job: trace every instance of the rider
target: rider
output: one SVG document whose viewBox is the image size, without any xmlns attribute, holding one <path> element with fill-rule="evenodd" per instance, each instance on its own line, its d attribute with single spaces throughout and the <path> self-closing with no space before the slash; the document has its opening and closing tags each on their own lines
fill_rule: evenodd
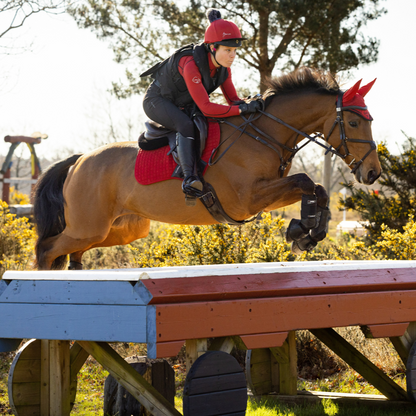
<svg viewBox="0 0 416 416">
<path fill-rule="evenodd" d="M 144 111 L 149 118 L 167 128 L 177 132 L 176 137 L 177 154 L 184 176 L 182 187 L 184 194 L 192 196 L 200 196 L 203 186 L 196 169 L 196 160 L 194 125 L 191 119 L 182 109 L 193 102 L 206 117 L 217 117 L 221 118 L 235 116 L 244 113 L 253 113 L 260 109 L 260 104 L 256 101 L 246 103 L 239 99 L 232 81 L 230 68 L 236 56 L 237 48 L 241 46 L 243 39 L 239 29 L 235 23 L 222 19 L 219 11 L 215 9 L 208 9 L 207 14 L 210 24 L 206 30 L 203 43 L 196 45 L 186 45 L 175 52 L 172 56 L 156 65 L 140 76 L 150 75 L 155 79 L 146 92 L 143 103 Z M 209 94 L 220 86 L 229 105 L 221 105 L 210 102 Z"/>
</svg>

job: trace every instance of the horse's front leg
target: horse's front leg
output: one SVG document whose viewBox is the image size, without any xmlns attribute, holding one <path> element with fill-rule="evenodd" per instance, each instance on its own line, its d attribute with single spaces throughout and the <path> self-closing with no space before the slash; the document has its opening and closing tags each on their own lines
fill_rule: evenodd
<svg viewBox="0 0 416 416">
<path fill-rule="evenodd" d="M 328 195 L 324 187 L 320 184 L 316 184 L 315 189 L 315 194 L 311 196 L 307 194 L 302 195 L 301 216 L 301 220 L 292 219 L 286 232 L 286 239 L 288 243 L 292 243 L 291 251 L 298 255 L 304 251 L 310 251 L 321 241 L 325 238 L 328 231 L 328 224 L 331 216 L 328 205 L 329 201 Z"/>
</svg>

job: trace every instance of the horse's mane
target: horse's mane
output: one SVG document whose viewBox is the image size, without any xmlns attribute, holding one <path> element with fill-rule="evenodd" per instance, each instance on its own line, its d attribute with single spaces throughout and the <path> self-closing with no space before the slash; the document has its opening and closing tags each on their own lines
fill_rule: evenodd
<svg viewBox="0 0 416 416">
<path fill-rule="evenodd" d="M 330 72 L 314 69 L 306 67 L 302 67 L 290 73 L 279 76 L 268 80 L 267 84 L 268 88 L 263 96 L 267 104 L 273 96 L 291 93 L 304 91 L 308 90 L 331 95 L 336 95 L 340 92 L 340 88 L 336 79 Z"/>
</svg>

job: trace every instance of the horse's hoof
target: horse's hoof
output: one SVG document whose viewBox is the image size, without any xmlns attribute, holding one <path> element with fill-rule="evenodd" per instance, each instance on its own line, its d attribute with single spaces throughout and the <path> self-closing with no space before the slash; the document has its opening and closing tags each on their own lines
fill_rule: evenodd
<svg viewBox="0 0 416 416">
<path fill-rule="evenodd" d="M 307 235 L 306 237 L 302 239 L 297 241 L 293 241 L 291 246 L 291 250 L 294 254 L 298 255 L 303 253 L 304 251 L 308 251 L 308 252 L 312 250 L 316 247 L 317 243 L 317 242 L 312 239 L 310 235 Z"/>
<path fill-rule="evenodd" d="M 308 233 L 306 232 L 305 231 L 301 224 L 301 220 L 293 219 L 292 219 L 286 231 L 285 237 L 288 244 L 289 243 L 294 242 L 303 239 L 303 238 L 307 237 Z"/>
<path fill-rule="evenodd" d="M 68 266 L 68 270 L 83 270 L 82 263 L 75 261 L 70 261 Z"/>
</svg>

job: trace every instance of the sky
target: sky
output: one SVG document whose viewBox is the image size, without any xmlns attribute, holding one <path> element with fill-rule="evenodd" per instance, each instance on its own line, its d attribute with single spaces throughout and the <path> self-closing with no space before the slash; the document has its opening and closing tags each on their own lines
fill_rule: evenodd
<svg viewBox="0 0 416 416">
<path fill-rule="evenodd" d="M 106 42 L 98 39 L 90 30 L 80 29 L 69 15 L 55 16 L 44 14 L 34 16 L 27 20 L 23 28 L 11 32 L 12 52 L 6 54 L 0 48 L 0 155 L 5 156 L 9 147 L 1 138 L 7 135 L 30 135 L 36 131 L 48 134 L 49 138 L 37 147 L 37 155 L 48 157 L 66 157 L 69 152 L 85 152 L 105 142 L 110 125 L 131 125 L 130 131 L 119 131 L 118 136 L 134 141 L 141 132 L 146 118 L 142 109 L 142 96 L 136 96 L 128 100 L 118 101 L 108 93 L 112 82 L 124 79 L 124 66 L 113 62 L 113 53 Z M 359 79 L 363 78 L 363 85 L 377 77 L 377 81 L 370 93 L 366 96 L 366 102 L 373 117 L 373 137 L 378 142 L 385 141 L 393 152 L 405 139 L 402 130 L 409 136 L 416 137 L 415 108 L 416 85 L 415 66 L 416 66 L 414 20 L 416 13 L 416 0 L 386 0 L 381 3 L 389 11 L 386 15 L 368 24 L 364 33 L 380 40 L 379 57 L 378 62 L 354 71 L 351 78 L 346 81 L 345 87 L 351 86 Z M 239 86 L 238 76 L 233 75 L 234 83 Z M 245 86 L 242 79 L 240 87 Z"/>
</svg>

